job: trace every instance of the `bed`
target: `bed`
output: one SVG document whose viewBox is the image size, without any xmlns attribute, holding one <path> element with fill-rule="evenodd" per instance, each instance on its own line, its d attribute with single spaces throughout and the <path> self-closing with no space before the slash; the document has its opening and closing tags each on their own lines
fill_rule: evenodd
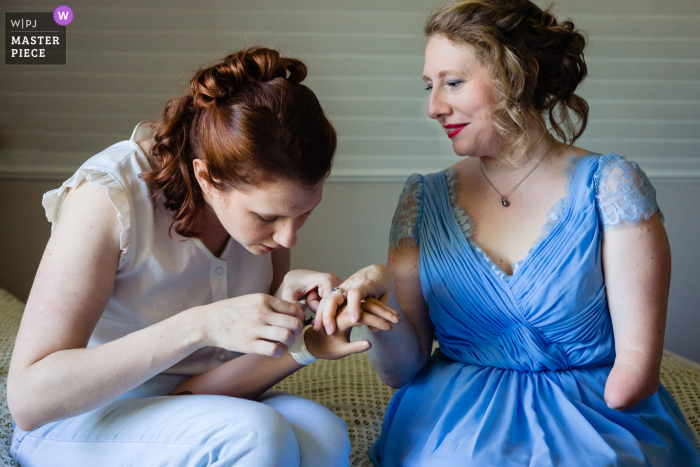
<svg viewBox="0 0 700 467">
<path fill-rule="evenodd" d="M 394 390 L 384 384 L 374 370 L 365 354 L 359 354 L 337 361 L 319 361 L 301 370 L 278 384 L 275 389 L 299 395 L 323 404 L 344 420 L 347 425 L 352 449 L 349 464 L 354 467 L 373 467 L 367 456 L 367 451 L 380 434 L 383 417 Z M 18 465 L 9 455 L 13 424 L 7 405 L 6 388 L 7 375 L 14 342 L 25 304 L 0 288 L 0 443 L 0 465 L 13 466 Z M 700 365 L 665 350 L 661 370 L 661 380 L 676 400 L 698 440 L 700 440 Z"/>
</svg>

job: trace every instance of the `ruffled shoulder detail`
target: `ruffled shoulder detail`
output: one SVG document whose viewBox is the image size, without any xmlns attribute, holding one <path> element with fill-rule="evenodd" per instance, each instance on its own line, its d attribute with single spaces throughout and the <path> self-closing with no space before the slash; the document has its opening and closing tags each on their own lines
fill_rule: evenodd
<svg viewBox="0 0 700 467">
<path fill-rule="evenodd" d="M 119 237 L 121 253 L 119 263 L 119 269 L 124 264 L 131 237 L 131 212 L 127 194 L 125 189 L 108 170 L 97 168 L 81 168 L 59 188 L 45 193 L 42 200 L 42 204 L 45 210 L 47 219 L 52 223 L 52 230 L 60 215 L 62 204 L 69 189 L 77 187 L 84 179 L 93 184 L 107 189 L 108 197 L 117 212 L 117 217 L 122 229 Z"/>
<path fill-rule="evenodd" d="M 598 163 L 598 170 L 595 177 L 596 194 L 599 216 L 605 229 L 610 229 L 635 225 L 641 221 L 646 220 L 656 213 L 664 220 L 663 215 L 658 206 L 656 199 L 656 191 L 642 169 L 635 162 L 631 162 L 619 154 L 612 153 L 601 156 Z"/>
<path fill-rule="evenodd" d="M 400 196 L 399 202 L 393 218 L 390 236 L 390 247 L 393 251 L 397 251 L 400 246 L 414 246 L 418 244 L 418 238 L 423 201 L 423 197 L 424 177 L 419 174 L 413 174 L 408 179 Z"/>
</svg>

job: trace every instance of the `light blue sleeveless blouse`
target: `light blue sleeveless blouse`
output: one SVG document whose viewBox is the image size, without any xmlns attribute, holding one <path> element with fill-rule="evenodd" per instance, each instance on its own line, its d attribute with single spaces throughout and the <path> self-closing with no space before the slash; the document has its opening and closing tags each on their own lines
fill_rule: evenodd
<svg viewBox="0 0 700 467">
<path fill-rule="evenodd" d="M 455 183 L 450 170 L 425 176 L 413 175 L 408 180 L 394 218 L 391 246 L 419 244 L 420 282 L 440 346 L 424 369 L 395 394 L 387 411 L 381 435 L 369 455 L 377 466 L 501 466 L 700 466 L 700 455 L 694 436 L 671 395 L 661 385 L 657 393 L 624 413 L 608 408 L 603 398 L 606 380 L 615 358 L 614 341 L 601 262 L 602 230 L 632 225 L 659 212 L 654 189 L 641 168 L 617 154 L 589 155 L 569 161 L 567 195 L 550 210 L 542 235 L 509 277 L 469 238 L 475 223 L 454 201 Z"/>
</svg>

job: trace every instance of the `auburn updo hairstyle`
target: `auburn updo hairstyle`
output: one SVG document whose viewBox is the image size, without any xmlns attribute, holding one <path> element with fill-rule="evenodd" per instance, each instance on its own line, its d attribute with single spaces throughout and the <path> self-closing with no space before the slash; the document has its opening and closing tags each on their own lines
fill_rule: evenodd
<svg viewBox="0 0 700 467">
<path fill-rule="evenodd" d="M 497 93 L 499 103 L 492 122 L 505 142 L 500 155 L 512 163 L 513 152 L 524 148 L 528 153 L 541 139 L 531 140 L 527 116 L 531 117 L 546 131 L 545 116 L 551 130 L 565 143 L 572 144 L 582 135 L 587 125 L 589 107 L 586 101 L 574 92 L 588 73 L 583 52 L 587 41 L 570 20 L 559 22 L 550 11 L 552 6 L 543 10 L 529 0 L 468 0 L 445 4 L 433 12 L 426 21 L 424 32 L 427 37 L 442 35 L 456 44 L 466 44 L 472 47 L 478 59 L 486 66 Z"/>
<path fill-rule="evenodd" d="M 281 57 L 277 51 L 265 48 L 253 47 L 231 54 L 212 66 L 199 69 L 190 80 L 188 92 L 182 97 L 168 102 L 159 121 L 154 125 L 154 142 L 148 155 L 152 170 L 142 175 L 155 198 L 162 198 L 166 207 L 173 215 L 172 227 L 182 237 L 197 237 L 196 230 L 205 202 L 193 168 L 193 159 L 206 161 L 208 169 L 206 179 L 217 190 L 225 191 L 235 188 L 258 187 L 268 181 L 285 180 L 312 187 L 329 176 L 337 144 L 335 129 L 325 115 L 315 94 L 301 83 L 307 75 L 307 68 L 300 60 Z"/>
</svg>

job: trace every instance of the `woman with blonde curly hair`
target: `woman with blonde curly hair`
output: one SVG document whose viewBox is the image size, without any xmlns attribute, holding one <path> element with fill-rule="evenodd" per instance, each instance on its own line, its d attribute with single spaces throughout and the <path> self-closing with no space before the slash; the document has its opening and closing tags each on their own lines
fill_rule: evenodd
<svg viewBox="0 0 700 467">
<path fill-rule="evenodd" d="M 700 466 L 697 442 L 673 399 L 659 381 L 671 267 L 670 250 L 652 185 L 638 165 L 615 153 L 598 154 L 572 145 L 585 129 L 589 106 L 575 91 L 587 73 L 583 52 L 586 41 L 571 21 L 558 22 L 548 9 L 544 11 L 528 0 L 467 0 L 441 6 L 427 19 L 424 78 L 429 94 L 428 115 L 441 124 L 457 155 L 467 156 L 446 170 L 425 176 L 414 174 L 406 182 L 393 222 L 387 268 L 365 270 L 347 281 L 349 307 L 358 309 L 361 296 L 377 295 L 405 317 L 392 332 L 367 336 L 373 345 L 368 354 L 385 382 L 398 389 L 386 412 L 381 435 L 370 452 L 376 466 L 499 466 Z M 440 348 L 431 353 L 434 335 Z"/>
</svg>

